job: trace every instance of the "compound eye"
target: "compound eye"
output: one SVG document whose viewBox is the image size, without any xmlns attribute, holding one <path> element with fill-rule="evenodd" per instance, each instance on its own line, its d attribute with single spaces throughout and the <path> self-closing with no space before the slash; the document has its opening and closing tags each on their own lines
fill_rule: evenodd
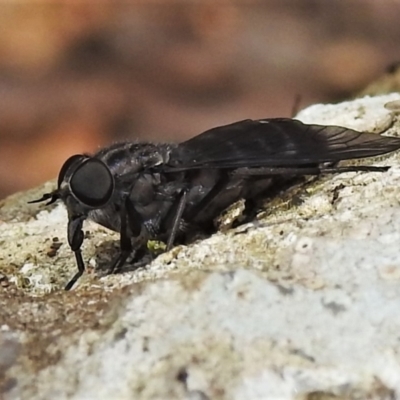
<svg viewBox="0 0 400 400">
<path fill-rule="evenodd" d="M 73 155 L 65 161 L 59 173 L 58 180 L 58 188 L 60 188 L 61 184 L 65 177 L 67 173 L 73 165 L 79 161 L 83 160 L 86 157 L 82 155 Z"/>
<path fill-rule="evenodd" d="M 90 157 L 89 159 L 77 167 L 77 168 L 72 175 L 70 182 L 70 187 L 73 194 L 76 198 L 84 204 L 91 207 L 99 207 L 105 205 L 111 197 L 114 187 L 114 181 L 109 168 L 101 161 Z"/>
</svg>

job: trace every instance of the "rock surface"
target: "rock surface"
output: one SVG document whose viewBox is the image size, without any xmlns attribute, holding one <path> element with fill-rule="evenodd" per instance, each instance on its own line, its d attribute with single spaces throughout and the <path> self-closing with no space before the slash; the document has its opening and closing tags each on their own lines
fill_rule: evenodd
<svg viewBox="0 0 400 400">
<path fill-rule="evenodd" d="M 279 200 L 271 201 L 255 221 L 186 247 L 180 246 L 160 256 L 144 270 L 99 278 L 99 272 L 115 254 L 117 235 L 93 224 L 86 225 L 88 232 L 83 251 L 90 269 L 72 292 L 60 290 L 75 271 L 75 262 L 66 242 L 66 212 L 61 204 L 48 208 L 25 204 L 27 200 L 36 198 L 49 189 L 53 183 L 26 193 L 12 196 L 0 203 L 0 391 L 3 399 L 250 399 L 400 399 L 400 154 L 373 159 L 374 165 L 392 165 L 387 173 L 349 173 L 325 177 L 296 188 Z M 384 107 L 387 102 L 400 99 L 400 95 L 394 94 L 333 105 L 316 105 L 301 112 L 297 117 L 305 122 L 342 125 L 362 130 L 400 135 L 400 123 L 397 115 Z"/>
</svg>

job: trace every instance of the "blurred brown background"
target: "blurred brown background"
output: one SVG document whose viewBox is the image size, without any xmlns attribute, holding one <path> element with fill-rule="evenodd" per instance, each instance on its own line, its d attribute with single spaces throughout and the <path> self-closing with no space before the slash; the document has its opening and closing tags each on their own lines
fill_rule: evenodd
<svg viewBox="0 0 400 400">
<path fill-rule="evenodd" d="M 350 96 L 382 73 L 391 64 L 400 60 L 400 3 L 393 0 L 323 0 L 261 1 L 201 0 L 194 2 L 160 0 L 156 2 L 133 1 L 45 1 L 25 2 L 9 0 L 0 4 L 0 198 L 15 191 L 34 186 L 45 180 L 56 176 L 63 161 L 73 153 L 94 151 L 100 146 L 123 138 L 157 140 L 180 140 L 212 127 L 242 119 L 291 115 L 296 96 L 301 96 L 300 108 L 319 101 L 336 101 Z"/>
</svg>

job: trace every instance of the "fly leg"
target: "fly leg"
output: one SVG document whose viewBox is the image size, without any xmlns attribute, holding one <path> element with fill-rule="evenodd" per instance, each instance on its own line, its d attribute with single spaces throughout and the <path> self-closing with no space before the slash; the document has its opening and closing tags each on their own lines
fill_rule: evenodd
<svg viewBox="0 0 400 400">
<path fill-rule="evenodd" d="M 184 190 L 181 195 L 176 209 L 173 221 L 172 228 L 169 234 L 167 244 L 166 251 L 168 251 L 172 248 L 180 227 L 183 212 L 184 212 L 187 200 L 187 192 L 188 191 Z"/>
<path fill-rule="evenodd" d="M 268 167 L 246 168 L 239 168 L 233 171 L 233 174 L 237 176 L 257 176 L 261 175 L 270 176 L 284 175 L 293 176 L 312 175 L 329 174 L 348 172 L 386 172 L 391 167 L 381 166 L 383 167 L 375 166 L 340 166 L 324 167 L 316 166 L 314 167 Z"/>
<path fill-rule="evenodd" d="M 388 171 L 390 167 L 386 166 L 350 166 L 346 167 L 332 167 L 320 168 L 322 174 L 340 173 L 347 172 L 384 172 Z"/>
<path fill-rule="evenodd" d="M 145 233 L 146 229 L 139 214 L 134 207 L 128 196 L 127 196 L 121 209 L 120 216 L 121 223 L 120 234 L 120 253 L 119 255 L 112 264 L 108 271 L 108 274 L 119 272 L 131 254 L 139 248 L 145 243 Z M 132 244 L 132 239 L 134 239 L 134 244 Z"/>
<path fill-rule="evenodd" d="M 188 194 L 189 189 L 184 189 L 181 193 L 177 201 L 175 201 L 165 219 L 166 221 L 164 228 L 167 232 L 167 244 L 166 251 L 169 251 L 173 246 L 177 237 L 182 230 L 182 223 L 184 223 L 191 222 L 193 217 L 197 216 L 203 210 L 208 206 L 226 185 L 229 180 L 228 174 L 224 174 L 223 176 L 214 186 L 201 201 L 190 209 L 189 212 L 185 212 Z M 186 213 L 183 219 L 182 216 Z"/>
<path fill-rule="evenodd" d="M 231 170 L 225 171 L 221 169 L 219 178 L 209 192 L 197 203 L 192 206 L 184 215 L 183 219 L 186 223 L 184 242 L 191 242 L 213 232 L 215 228 L 213 220 L 212 214 L 218 215 L 225 207 L 220 207 L 220 202 L 227 203 L 226 206 L 235 201 L 242 189 L 241 188 L 243 183 L 246 179 L 246 177 L 239 177 L 239 179 L 232 180 Z M 223 192 L 229 187 L 228 191 L 231 193 L 227 198 L 218 200 L 222 192 L 226 196 L 227 192 Z M 230 197 L 232 200 L 227 202 Z"/>
<path fill-rule="evenodd" d="M 247 168 L 239 168 L 233 171 L 232 174 L 237 176 L 261 178 L 265 176 L 266 178 L 271 177 L 278 177 L 287 178 L 286 181 L 282 181 L 279 186 L 274 185 L 270 190 L 272 189 L 272 192 L 268 192 L 269 196 L 274 192 L 278 193 L 288 188 L 293 186 L 293 180 L 306 175 L 312 175 L 316 177 L 323 174 L 331 174 L 349 172 L 382 172 L 387 171 L 390 167 L 364 166 L 337 166 L 337 162 L 328 166 L 319 166 L 319 165 L 303 167 L 269 167 Z M 260 204 L 258 200 L 260 195 L 266 191 L 262 191 L 257 194 L 250 192 L 251 194 L 246 196 L 245 211 L 242 213 L 246 215 L 246 220 L 249 220 L 255 217 L 257 208 L 259 208 Z"/>
<path fill-rule="evenodd" d="M 187 219 L 189 221 L 198 216 L 204 209 L 208 207 L 211 203 L 227 185 L 230 179 L 229 173 L 225 172 L 217 182 L 207 194 L 199 203 L 192 207 L 189 213 L 185 216 Z"/>
<path fill-rule="evenodd" d="M 121 224 L 120 229 L 120 253 L 117 258 L 116 258 L 107 272 L 107 274 L 111 274 L 116 272 L 121 269 L 121 268 L 128 258 L 132 251 L 132 246 L 131 239 L 128 234 L 127 214 L 126 207 L 126 200 L 125 203 L 121 208 L 120 217 Z"/>
</svg>

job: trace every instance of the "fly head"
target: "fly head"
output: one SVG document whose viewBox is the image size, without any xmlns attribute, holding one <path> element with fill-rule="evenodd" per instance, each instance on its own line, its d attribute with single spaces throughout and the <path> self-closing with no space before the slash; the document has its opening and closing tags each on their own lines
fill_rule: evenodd
<svg viewBox="0 0 400 400">
<path fill-rule="evenodd" d="M 63 201 L 66 206 L 68 214 L 68 243 L 75 255 L 78 271 L 65 288 L 68 291 L 84 272 L 84 265 L 80 249 L 83 242 L 84 235 L 82 229 L 83 222 L 86 218 L 89 211 L 98 208 L 105 206 L 110 200 L 114 192 L 114 178 L 106 164 L 96 158 L 83 155 L 73 155 L 63 165 L 58 176 L 57 189 L 52 192 L 44 194 L 42 198 L 29 202 L 34 203 L 50 200 L 45 204 L 50 204 L 60 199 Z"/>
<path fill-rule="evenodd" d="M 72 203 L 76 203 L 75 206 L 81 206 L 88 209 L 99 208 L 107 204 L 113 195 L 115 185 L 113 177 L 108 167 L 101 160 L 83 155 L 73 155 L 63 165 L 58 176 L 57 189 L 52 192 L 45 194 L 39 199 L 28 202 L 35 203 L 51 200 L 46 205 L 51 204 L 61 198 L 69 209 L 72 205 Z M 68 201 L 71 195 L 75 201 Z"/>
</svg>

